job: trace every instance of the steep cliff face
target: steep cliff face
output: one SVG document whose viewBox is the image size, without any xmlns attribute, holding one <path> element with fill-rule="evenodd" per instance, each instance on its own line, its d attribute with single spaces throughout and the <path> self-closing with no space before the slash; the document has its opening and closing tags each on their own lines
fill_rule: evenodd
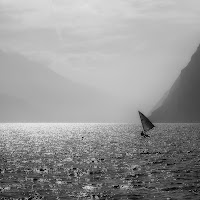
<svg viewBox="0 0 200 200">
<path fill-rule="evenodd" d="M 200 122 L 200 46 L 199 46 L 188 64 L 181 72 L 181 73 L 173 85 L 164 101 L 161 106 L 153 111 L 150 117 L 154 122 L 159 122 L 168 123 L 170 122 L 175 123 Z"/>
</svg>

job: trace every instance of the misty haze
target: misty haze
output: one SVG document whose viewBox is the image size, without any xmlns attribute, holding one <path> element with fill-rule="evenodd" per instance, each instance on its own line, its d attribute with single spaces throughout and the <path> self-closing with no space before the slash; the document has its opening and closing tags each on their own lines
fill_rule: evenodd
<svg viewBox="0 0 200 200">
<path fill-rule="evenodd" d="M 200 89 L 200 2 L 195 0 L 53 0 L 0 0 L 0 188 L 0 199 L 14 200 L 18 199 L 77 200 L 105 200 L 152 199 L 164 200 L 200 199 L 200 191 Z"/>
</svg>

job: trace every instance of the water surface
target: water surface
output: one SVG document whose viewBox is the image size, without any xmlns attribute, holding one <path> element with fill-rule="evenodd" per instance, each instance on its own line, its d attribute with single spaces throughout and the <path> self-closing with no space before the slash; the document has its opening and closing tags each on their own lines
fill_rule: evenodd
<svg viewBox="0 0 200 200">
<path fill-rule="evenodd" d="M 132 199 L 136 200 L 151 199 L 165 200 L 186 199 L 200 199 L 200 124 L 158 124 L 156 128 L 150 133 L 150 138 L 143 139 L 140 135 L 141 127 L 137 125 L 129 124 L 0 124 L 0 197 L 6 199 L 40 199 L 75 200 L 80 199 L 121 200 Z"/>
</svg>

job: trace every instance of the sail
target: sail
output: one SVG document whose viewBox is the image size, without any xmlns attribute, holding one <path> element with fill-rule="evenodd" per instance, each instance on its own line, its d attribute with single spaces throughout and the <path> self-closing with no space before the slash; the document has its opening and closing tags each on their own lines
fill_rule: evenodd
<svg viewBox="0 0 200 200">
<path fill-rule="evenodd" d="M 146 132 L 150 130 L 155 127 L 147 117 L 139 111 L 139 113 L 140 117 L 144 132 Z"/>
</svg>

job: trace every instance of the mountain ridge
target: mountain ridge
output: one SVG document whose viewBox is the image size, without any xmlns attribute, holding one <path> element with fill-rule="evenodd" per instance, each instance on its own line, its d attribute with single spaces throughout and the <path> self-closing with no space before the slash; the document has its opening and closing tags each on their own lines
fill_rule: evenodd
<svg viewBox="0 0 200 200">
<path fill-rule="evenodd" d="M 1 50 L 0 53 L 0 98 L 5 99 L 7 98 L 10 103 L 6 104 L 4 100 L 4 112 L 0 116 L 0 121 L 17 122 L 96 122 L 114 122 L 120 118 L 119 113 L 116 112 L 121 105 L 114 99 L 110 96 L 102 92 L 100 92 L 92 88 L 72 81 L 56 73 L 46 66 L 31 60 L 20 54 L 16 53 L 5 52 Z M 10 117 L 13 115 L 17 117 Z M 0 100 L 0 108 L 2 105 L 1 104 Z"/>
<path fill-rule="evenodd" d="M 193 123 L 200 122 L 200 89 L 199 91 L 200 83 L 200 76 L 199 78 L 200 70 L 200 44 L 190 60 L 186 67 L 182 69 L 180 74 L 172 86 L 167 96 L 160 107 L 154 110 L 150 116 L 150 119 L 156 122 L 167 123 Z"/>
</svg>

